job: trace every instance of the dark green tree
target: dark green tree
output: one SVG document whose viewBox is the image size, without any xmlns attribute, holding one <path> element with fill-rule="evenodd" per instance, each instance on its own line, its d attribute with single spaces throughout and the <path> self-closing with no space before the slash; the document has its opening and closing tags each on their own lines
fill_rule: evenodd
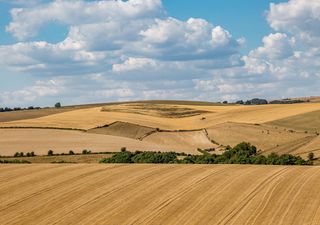
<svg viewBox="0 0 320 225">
<path fill-rule="evenodd" d="M 53 150 L 49 150 L 47 155 L 49 156 L 53 156 L 54 154 Z"/>
<path fill-rule="evenodd" d="M 74 151 L 70 150 L 69 153 L 69 155 L 75 155 Z"/>
</svg>

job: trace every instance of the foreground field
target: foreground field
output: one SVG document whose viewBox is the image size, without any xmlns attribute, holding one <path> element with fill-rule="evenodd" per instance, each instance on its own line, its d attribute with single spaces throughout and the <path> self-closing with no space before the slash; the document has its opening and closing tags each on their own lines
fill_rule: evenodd
<svg viewBox="0 0 320 225">
<path fill-rule="evenodd" d="M 243 166 L 221 165 L 217 166 L 197 165 L 189 166 L 173 165 L 29 165 L 9 165 L 0 167 L 0 212 L 1 224 L 260 224 L 320 224 L 320 167 Z"/>
</svg>

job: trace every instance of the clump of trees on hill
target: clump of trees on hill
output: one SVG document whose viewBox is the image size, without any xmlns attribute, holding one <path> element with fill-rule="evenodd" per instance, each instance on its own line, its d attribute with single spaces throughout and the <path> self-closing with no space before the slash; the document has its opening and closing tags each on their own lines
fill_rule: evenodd
<svg viewBox="0 0 320 225">
<path fill-rule="evenodd" d="M 168 164 L 172 163 L 187 164 L 251 164 L 274 165 L 312 165 L 313 163 L 312 157 L 309 157 L 309 161 L 305 160 L 299 156 L 295 156 L 290 154 L 279 155 L 276 153 L 271 153 L 270 155 L 266 156 L 258 154 L 256 147 L 249 143 L 243 142 L 232 148 L 228 146 L 226 150 L 222 155 L 211 154 L 205 152 L 201 155 L 189 155 L 181 159 L 178 159 L 178 154 L 174 152 L 169 152 L 165 153 L 161 152 L 140 152 L 142 151 L 130 152 L 125 150 L 115 154 L 110 158 L 106 158 L 99 161 L 102 163 L 145 163 Z"/>
<path fill-rule="evenodd" d="M 106 158 L 101 160 L 100 162 L 103 163 L 146 163 L 161 164 L 165 164 L 178 163 L 177 154 L 178 153 L 172 152 L 145 152 L 137 151 L 133 153 L 125 150 L 121 150 L 123 151 L 116 153 L 110 158 Z"/>
<path fill-rule="evenodd" d="M 294 100 L 288 99 L 285 99 L 281 100 L 274 100 L 269 102 L 269 104 L 295 104 L 299 103 L 310 102 L 308 99 L 307 101 L 301 100 Z"/>
<path fill-rule="evenodd" d="M 30 110 L 38 110 L 43 108 L 39 107 L 30 106 L 28 107 L 12 107 L 14 108 L 6 107 L 0 107 L 0 112 L 8 112 L 15 111 Z M 53 106 L 56 108 L 61 108 L 62 106 L 63 105 L 59 102 L 58 102 Z"/>
<path fill-rule="evenodd" d="M 55 104 L 55 108 L 61 108 L 62 106 L 60 102 L 58 102 Z"/>
<path fill-rule="evenodd" d="M 28 153 L 20 152 L 16 152 L 14 155 L 14 157 L 35 157 L 36 156 L 34 152 L 33 151 L 31 152 L 26 152 Z"/>
<path fill-rule="evenodd" d="M 309 102 L 309 100 L 305 101 L 303 100 L 287 99 L 277 100 L 267 101 L 266 99 L 254 98 L 253 99 L 245 101 L 241 100 L 235 102 L 236 104 L 249 105 L 257 105 L 274 104 L 295 104 L 300 103 Z"/>
</svg>

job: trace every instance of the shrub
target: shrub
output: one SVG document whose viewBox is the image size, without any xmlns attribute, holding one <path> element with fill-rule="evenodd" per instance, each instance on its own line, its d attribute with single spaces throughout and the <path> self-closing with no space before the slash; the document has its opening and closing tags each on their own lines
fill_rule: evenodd
<svg viewBox="0 0 320 225">
<path fill-rule="evenodd" d="M 70 162 L 62 160 L 61 160 L 59 161 L 54 161 L 50 163 L 55 164 L 61 164 L 65 163 L 72 164 L 77 164 L 74 162 Z"/>
<path fill-rule="evenodd" d="M 14 155 L 14 157 L 20 157 L 20 153 L 18 152 L 17 151 Z"/>
<path fill-rule="evenodd" d="M 121 150 L 121 152 L 126 152 L 126 147 L 122 147 Z"/>
<path fill-rule="evenodd" d="M 279 155 L 276 153 L 270 153 L 272 154 L 268 155 L 266 163 L 270 165 L 279 165 Z"/>
<path fill-rule="evenodd" d="M 0 160 L 0 164 L 30 164 L 31 162 L 24 160 L 18 160 L 14 159 L 16 160 Z"/>
<path fill-rule="evenodd" d="M 312 152 L 311 151 L 308 155 L 308 159 L 309 161 L 313 161 L 314 159 L 314 153 Z"/>
<path fill-rule="evenodd" d="M 201 155 L 188 155 L 180 160 L 176 157 L 180 154 L 172 152 L 163 153 L 161 152 L 145 152 L 137 151 L 133 153 L 122 149 L 122 151 L 114 154 L 111 158 L 107 158 L 100 161 L 102 163 L 147 163 L 166 164 L 170 163 L 193 164 L 257 164 L 280 165 L 308 165 L 312 164 L 311 161 L 305 161 L 299 156 L 290 155 L 290 154 L 279 155 L 275 153 L 272 153 L 266 157 L 267 156 L 259 155 L 258 156 L 256 147 L 249 143 L 243 142 L 232 148 L 227 145 L 226 151 L 221 155 L 211 154 L 204 150 L 199 149 L 197 150 L 203 154 Z"/>
<path fill-rule="evenodd" d="M 103 159 L 99 162 L 104 163 L 132 163 L 131 157 L 132 159 L 132 153 L 127 151 L 123 151 L 115 154 L 110 158 Z"/>
<path fill-rule="evenodd" d="M 137 152 L 131 159 L 133 163 L 146 163 L 165 164 L 174 163 L 177 161 L 177 157 L 176 153 L 172 152 L 165 153 L 157 152 L 145 152 L 139 153 L 141 152 Z"/>
<path fill-rule="evenodd" d="M 69 153 L 69 155 L 75 155 L 74 151 L 70 150 Z"/>
<path fill-rule="evenodd" d="M 81 151 L 83 152 L 81 153 L 85 155 L 86 154 L 91 154 L 91 151 L 84 149 L 86 150 Z"/>
<path fill-rule="evenodd" d="M 54 154 L 53 150 L 49 150 L 47 155 L 49 156 L 53 156 Z"/>
<path fill-rule="evenodd" d="M 265 164 L 267 163 L 267 159 L 266 157 L 262 155 L 258 155 L 258 156 L 253 157 L 251 161 L 252 164 Z"/>
</svg>

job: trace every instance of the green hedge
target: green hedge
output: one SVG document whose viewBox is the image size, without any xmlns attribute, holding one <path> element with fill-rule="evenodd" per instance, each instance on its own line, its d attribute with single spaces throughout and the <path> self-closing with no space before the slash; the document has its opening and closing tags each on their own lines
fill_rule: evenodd
<svg viewBox="0 0 320 225">
<path fill-rule="evenodd" d="M 30 164 L 31 162 L 24 160 L 0 160 L 0 164 Z"/>
<path fill-rule="evenodd" d="M 249 143 L 243 142 L 232 148 L 228 146 L 226 150 L 222 155 L 211 154 L 204 151 L 202 155 L 188 155 L 182 159 L 178 159 L 179 154 L 174 152 L 142 152 L 138 151 L 134 152 L 130 152 L 125 150 L 114 154 L 111 158 L 106 158 L 99 161 L 102 163 L 143 163 L 166 164 L 174 163 L 185 164 L 252 164 L 275 165 L 313 165 L 312 160 L 307 161 L 303 159 L 299 156 L 290 155 L 290 154 L 279 155 L 275 153 L 271 153 L 270 155 L 266 156 L 258 154 L 256 147 Z"/>
</svg>

